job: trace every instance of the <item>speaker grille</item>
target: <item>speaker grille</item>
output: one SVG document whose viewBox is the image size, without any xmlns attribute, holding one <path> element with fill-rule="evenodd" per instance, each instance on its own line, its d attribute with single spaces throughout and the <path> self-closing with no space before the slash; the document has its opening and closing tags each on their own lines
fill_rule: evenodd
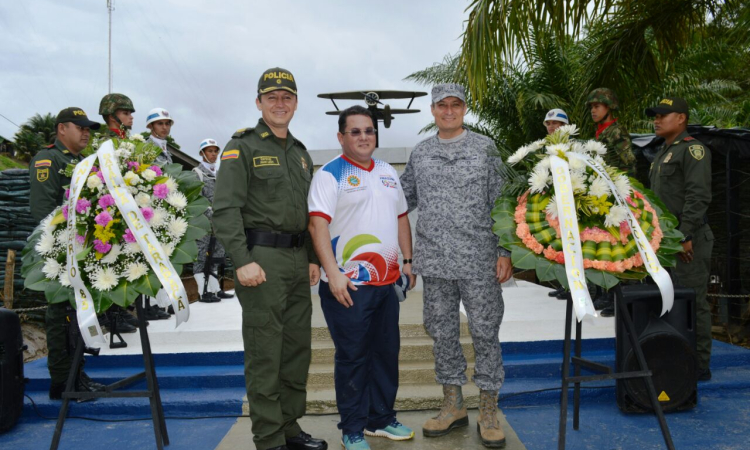
<svg viewBox="0 0 750 450">
<path fill-rule="evenodd" d="M 664 411 L 674 410 L 687 401 L 694 393 L 695 381 L 697 376 L 696 369 L 696 363 L 693 351 L 686 340 L 680 336 L 664 332 L 658 332 L 641 338 L 640 342 L 647 366 L 652 372 L 652 377 L 656 392 Z M 646 384 L 642 378 L 626 379 L 623 383 L 628 394 L 634 403 L 646 410 L 651 410 L 651 405 Z M 623 368 L 627 371 L 638 371 L 639 367 L 635 354 L 631 349 L 626 356 Z"/>
</svg>

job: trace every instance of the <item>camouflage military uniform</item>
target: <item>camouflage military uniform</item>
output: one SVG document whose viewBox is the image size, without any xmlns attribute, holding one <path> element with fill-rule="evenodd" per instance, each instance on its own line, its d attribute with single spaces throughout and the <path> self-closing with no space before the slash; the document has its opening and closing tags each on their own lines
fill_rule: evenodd
<svg viewBox="0 0 750 450">
<path fill-rule="evenodd" d="M 607 147 L 607 152 L 604 157 L 606 163 L 612 167 L 616 167 L 632 176 L 635 176 L 635 157 L 632 151 L 631 139 L 626 129 L 616 120 L 610 124 L 599 133 L 596 139 Z"/>
<path fill-rule="evenodd" d="M 202 164 L 200 164 L 192 170 L 197 173 L 204 185 L 201 194 L 208 199 L 210 203 L 213 203 L 216 180 L 216 173 L 211 171 Z M 211 235 L 207 235 L 197 241 L 198 247 L 198 259 L 193 265 L 193 274 L 203 273 L 207 255 L 209 251 L 209 247 Z M 218 240 L 214 238 L 214 243 L 212 259 L 225 258 L 225 250 Z M 209 220 L 212 220 L 214 210 L 210 207 L 206 210 L 205 214 Z M 216 273 L 215 268 L 218 264 L 214 264 L 211 268 L 212 272 Z"/>
<path fill-rule="evenodd" d="M 483 390 L 497 390 L 503 385 L 504 373 L 498 333 L 504 310 L 501 286 L 495 278 L 497 258 L 510 255 L 506 250 L 497 246 L 497 238 L 492 232 L 491 212 L 503 182 L 497 170 L 500 160 L 494 143 L 487 137 L 466 130 L 456 138 L 444 140 L 435 135 L 417 144 L 412 152 L 404 173 L 400 179 L 410 210 L 418 209 L 414 258 L 414 273 L 424 276 L 424 320 L 426 328 L 434 340 L 437 382 L 441 384 L 462 385 L 467 382 L 465 374 L 466 363 L 459 340 L 459 299 L 466 308 L 476 355 L 475 384 Z"/>
</svg>

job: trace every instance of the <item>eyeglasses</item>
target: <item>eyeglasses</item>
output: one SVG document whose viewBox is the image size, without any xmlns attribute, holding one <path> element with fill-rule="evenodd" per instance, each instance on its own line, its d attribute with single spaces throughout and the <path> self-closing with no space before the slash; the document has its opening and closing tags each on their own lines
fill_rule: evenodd
<svg viewBox="0 0 750 450">
<path fill-rule="evenodd" d="M 349 134 L 353 137 L 357 137 L 359 136 L 363 133 L 367 136 L 372 136 L 376 135 L 377 131 L 374 128 L 370 127 L 363 130 L 356 128 L 354 128 L 349 131 L 346 131 L 342 133 L 345 134 Z"/>
</svg>

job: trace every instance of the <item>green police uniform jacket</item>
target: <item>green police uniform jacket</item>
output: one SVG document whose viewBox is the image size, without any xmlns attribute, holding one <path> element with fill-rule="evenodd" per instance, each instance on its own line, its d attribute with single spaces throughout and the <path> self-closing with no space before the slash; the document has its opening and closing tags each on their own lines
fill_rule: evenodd
<svg viewBox="0 0 750 450">
<path fill-rule="evenodd" d="M 632 175 L 635 175 L 635 163 L 636 159 L 632 151 L 631 140 L 627 130 L 616 120 L 601 131 L 598 135 L 596 139 L 607 147 L 607 152 L 604 157 L 606 163 L 612 167 L 616 167 Z"/>
<path fill-rule="evenodd" d="M 65 186 L 70 185 L 71 179 L 60 173 L 70 163 L 78 159 L 57 139 L 54 144 L 38 152 L 31 161 L 29 165 L 30 187 L 30 208 L 32 216 L 36 221 L 40 222 L 64 201 Z"/>
<path fill-rule="evenodd" d="M 217 237 L 223 245 L 237 268 L 254 262 L 247 245 L 245 229 L 250 229 L 286 233 L 307 233 L 308 219 L 307 197 L 313 173 L 312 160 L 304 145 L 288 133 L 285 148 L 261 118 L 256 127 L 238 130 L 226 146 L 221 157 L 221 169 L 217 178 L 213 206 L 213 223 Z M 319 264 L 308 233 L 306 240 L 309 262 Z"/>
<path fill-rule="evenodd" d="M 696 231 L 704 224 L 707 210 L 712 198 L 711 189 L 711 151 L 685 131 L 678 136 L 674 142 L 666 143 L 658 152 L 651 166 L 649 176 L 652 190 L 666 205 L 670 212 L 680 220 L 679 230 L 686 236 L 694 236 Z"/>
</svg>

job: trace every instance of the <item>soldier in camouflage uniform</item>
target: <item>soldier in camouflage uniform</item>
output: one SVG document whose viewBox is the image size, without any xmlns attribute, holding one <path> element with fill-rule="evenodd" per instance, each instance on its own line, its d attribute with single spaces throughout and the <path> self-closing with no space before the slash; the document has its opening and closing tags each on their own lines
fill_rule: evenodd
<svg viewBox="0 0 750 450">
<path fill-rule="evenodd" d="M 652 190 L 665 204 L 670 212 L 679 219 L 678 229 L 686 236 L 682 242 L 684 252 L 680 253 L 673 274 L 679 284 L 694 289 L 696 294 L 696 341 L 699 367 L 698 378 L 700 382 L 711 379 L 710 362 L 712 340 L 710 307 L 707 300 L 707 292 L 710 270 L 710 260 L 713 247 L 714 236 L 708 224 L 707 210 L 712 198 L 711 187 L 711 151 L 699 141 L 689 135 L 687 129 L 689 114 L 688 103 L 683 99 L 674 97 L 662 99 L 658 105 L 646 110 L 646 115 L 654 118 L 655 134 L 665 139 L 665 143 L 658 152 L 651 166 L 649 176 Z"/>
<path fill-rule="evenodd" d="M 219 282 L 212 276 L 208 284 L 208 295 L 204 295 L 206 260 L 209 255 L 214 262 L 209 266 L 210 273 L 216 274 L 219 264 L 215 261 L 224 259 L 225 251 L 223 247 L 213 234 L 209 234 L 198 240 L 198 259 L 193 265 L 193 271 L 199 292 L 201 302 L 217 302 L 223 299 L 234 297 L 220 289 Z M 201 194 L 208 199 L 209 203 L 213 203 L 217 172 L 216 161 L 220 150 L 217 143 L 214 139 L 206 139 L 200 143 L 199 153 L 203 161 L 193 170 L 204 184 Z M 210 221 L 213 216 L 213 210 L 211 206 L 204 213 Z"/>
<path fill-rule="evenodd" d="M 61 110 L 56 119 L 56 138 L 53 144 L 39 151 L 29 163 L 30 185 L 30 213 L 37 222 L 42 222 L 52 211 L 63 203 L 65 191 L 71 180 L 62 173 L 68 164 L 77 162 L 79 153 L 87 146 L 90 136 L 90 129 L 99 130 L 100 124 L 89 120 L 83 109 L 72 107 Z M 49 395 L 50 399 L 61 399 L 72 364 L 70 349 L 75 345 L 70 339 L 77 329 L 69 330 L 76 322 L 75 309 L 67 303 L 48 304 L 45 316 L 45 327 L 48 351 L 48 368 L 51 380 Z M 82 370 L 75 385 L 77 391 L 104 391 L 104 386 L 91 380 Z"/>
<path fill-rule="evenodd" d="M 100 102 L 99 113 L 103 118 L 107 127 L 103 135 L 107 135 L 111 137 L 125 138 L 129 135 L 129 130 L 132 129 L 133 119 L 132 115 L 135 111 L 132 101 L 125 94 L 113 93 L 104 96 Z"/>
<path fill-rule="evenodd" d="M 606 88 L 597 88 L 590 93 L 587 100 L 587 106 L 591 111 L 592 118 L 597 126 L 596 140 L 603 143 L 607 148 L 607 153 L 604 157 L 607 164 L 618 168 L 631 176 L 635 176 L 635 157 L 632 151 L 630 137 L 624 126 L 620 124 L 614 114 L 619 108 L 619 102 L 614 92 Z"/>
<path fill-rule="evenodd" d="M 423 427 L 423 434 L 429 437 L 446 435 L 452 428 L 469 425 L 460 387 L 467 382 L 465 371 L 467 366 L 460 342 L 459 302 L 463 302 L 466 309 L 476 357 L 476 364 L 473 380 L 480 389 L 480 412 L 477 425 L 483 444 L 489 447 L 504 446 L 505 438 L 496 415 L 498 392 L 504 381 L 504 371 L 498 334 L 504 311 L 501 283 L 510 278 L 512 271 L 509 252 L 497 246 L 497 238 L 492 231 L 491 210 L 504 182 L 497 171 L 501 161 L 494 143 L 491 139 L 470 131 L 462 125 L 466 110 L 464 87 L 454 84 L 440 84 L 433 88 L 431 110 L 438 128 L 438 134 L 421 142 L 414 147 L 404 172 L 400 179 L 410 210 L 418 209 L 413 272 L 424 277 L 424 324 L 434 341 L 436 381 L 443 385 L 444 399 L 443 407 L 437 416 L 428 420 Z"/>
</svg>

